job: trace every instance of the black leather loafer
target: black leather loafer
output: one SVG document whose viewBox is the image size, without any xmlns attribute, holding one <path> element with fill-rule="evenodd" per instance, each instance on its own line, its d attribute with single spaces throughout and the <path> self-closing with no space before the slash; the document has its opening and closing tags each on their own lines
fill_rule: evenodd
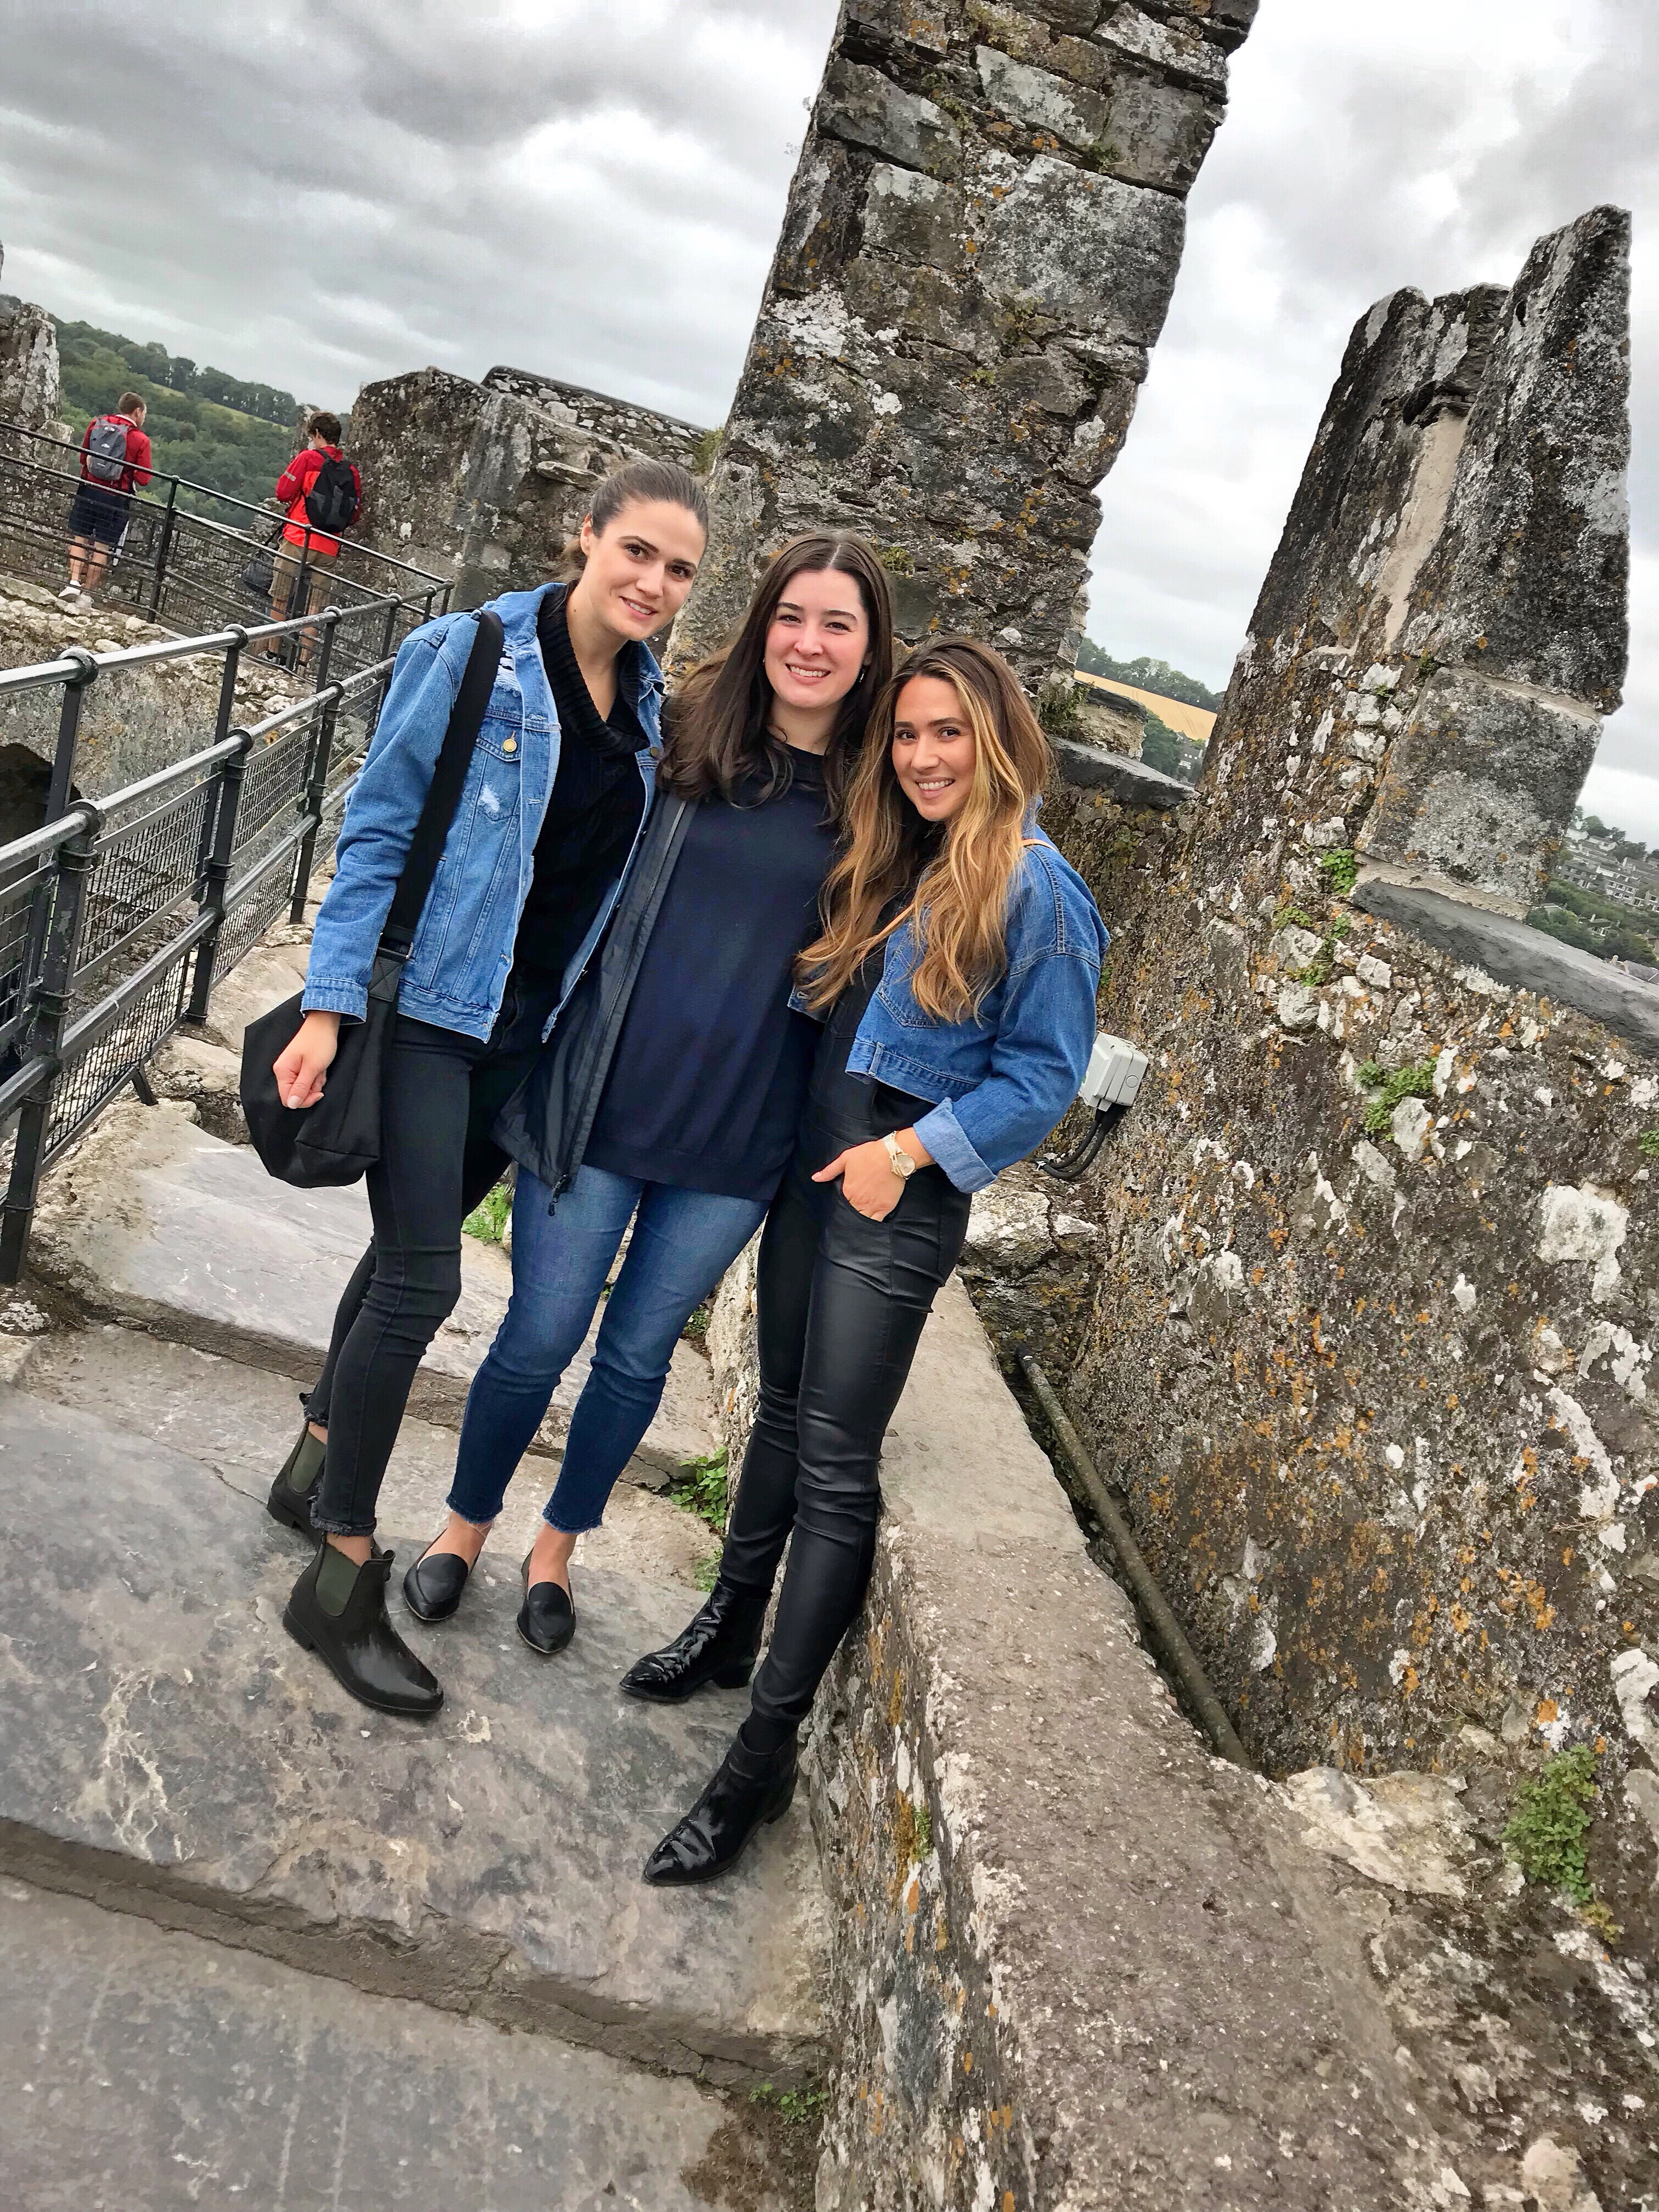
<svg viewBox="0 0 1659 2212">
<path fill-rule="evenodd" d="M 273 1518 L 314 1540 L 317 1534 L 312 1518 L 312 1505 L 322 1473 L 325 1450 L 325 1443 L 312 1435 L 308 1424 L 303 1425 L 297 1441 L 274 1480 L 267 1499 L 267 1510 Z"/>
<path fill-rule="evenodd" d="M 692 1808 L 653 1850 L 642 1869 L 642 1879 L 649 1886 L 690 1886 L 716 1879 L 734 1864 L 760 1827 L 782 1818 L 793 1800 L 797 1778 L 797 1743 L 793 1736 L 784 1748 L 769 1757 L 750 1752 L 739 1735 L 731 1745 L 719 1769 Z"/>
<path fill-rule="evenodd" d="M 766 1594 L 739 1589 L 718 1580 L 708 1600 L 686 1628 L 671 1644 L 635 1661 L 619 1685 L 629 1694 L 651 1702 L 674 1703 L 684 1700 L 705 1686 L 729 1688 L 743 1687 L 750 1679 L 768 1601 Z"/>
<path fill-rule="evenodd" d="M 436 1679 L 397 1634 L 387 1616 L 385 1597 L 394 1555 L 384 1550 L 361 1566 L 325 1541 L 291 1591 L 283 1618 L 285 1629 L 303 1649 L 315 1652 L 353 1698 L 379 1711 L 416 1718 L 432 1717 L 442 1705 L 443 1692 Z"/>
<path fill-rule="evenodd" d="M 517 1630 L 525 1644 L 539 1655 L 550 1657 L 564 1649 L 574 1636 L 575 1617 L 572 1598 L 561 1584 L 550 1581 L 531 1584 L 528 1580 L 530 1563 L 527 1556 L 523 1565 L 525 1597 L 517 1616 Z"/>
<path fill-rule="evenodd" d="M 404 1578 L 403 1588 L 406 1604 L 417 1619 L 428 1625 L 448 1620 L 457 1612 L 471 1571 L 468 1563 L 457 1553 L 427 1551 L 410 1567 Z"/>
</svg>

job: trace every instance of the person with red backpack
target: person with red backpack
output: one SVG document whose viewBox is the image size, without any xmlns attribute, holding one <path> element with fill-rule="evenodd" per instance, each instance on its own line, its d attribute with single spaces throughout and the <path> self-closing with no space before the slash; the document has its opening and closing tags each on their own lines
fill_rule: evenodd
<svg viewBox="0 0 1659 2212">
<path fill-rule="evenodd" d="M 342 423 L 333 413 L 318 410 L 307 419 L 307 446 L 296 454 L 276 484 L 275 495 L 286 509 L 288 520 L 275 562 L 270 613 L 275 622 L 295 614 L 315 612 L 330 603 L 333 563 L 341 550 L 338 532 L 350 527 L 361 507 L 362 489 L 358 468 L 341 452 Z M 305 632 L 298 664 L 303 669 L 311 659 L 315 633 Z M 307 574 L 304 605 L 294 605 L 302 564 Z"/>
<path fill-rule="evenodd" d="M 132 491 L 151 482 L 152 446 L 143 428 L 147 409 L 142 397 L 131 392 L 121 394 L 114 412 L 93 417 L 82 440 L 79 485 L 69 514 L 68 581 L 58 596 L 66 605 L 91 604 L 93 593 L 125 536 L 131 514 Z"/>
</svg>

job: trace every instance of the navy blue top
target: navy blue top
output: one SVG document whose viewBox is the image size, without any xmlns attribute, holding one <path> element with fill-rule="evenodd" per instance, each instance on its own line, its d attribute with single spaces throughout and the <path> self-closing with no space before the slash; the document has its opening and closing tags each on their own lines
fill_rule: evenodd
<svg viewBox="0 0 1659 2212">
<path fill-rule="evenodd" d="M 818 931 L 817 895 L 834 849 L 820 760 L 796 750 L 789 789 L 762 805 L 743 807 L 712 797 L 696 806 L 639 969 L 583 1162 L 628 1177 L 766 1202 L 775 1195 L 794 1146 L 820 1030 L 818 1023 L 788 1009 L 794 957 Z"/>
</svg>

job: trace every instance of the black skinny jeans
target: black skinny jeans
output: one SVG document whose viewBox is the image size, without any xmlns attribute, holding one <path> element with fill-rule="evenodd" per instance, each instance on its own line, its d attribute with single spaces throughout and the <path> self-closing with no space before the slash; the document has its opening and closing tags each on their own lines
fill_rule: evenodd
<svg viewBox="0 0 1659 2212">
<path fill-rule="evenodd" d="M 534 1064 L 557 991 L 553 984 L 509 980 L 495 1028 L 488 1042 L 398 1016 L 387 1055 L 383 1087 L 381 1157 L 366 1179 L 374 1234 L 340 1300 L 323 1373 L 307 1400 L 307 1418 L 329 1431 L 325 1460 L 313 1517 L 321 1531 L 353 1535 L 373 1534 L 378 1496 L 419 1362 L 460 1295 L 461 1222 L 504 1173 L 507 1158 L 489 1134 L 500 1109 Z"/>
<path fill-rule="evenodd" d="M 912 1125 L 928 1103 L 845 1074 L 846 1060 L 868 995 L 856 988 L 842 996 L 822 1042 L 797 1156 L 763 1231 L 758 1270 L 759 1404 L 722 1551 L 720 1580 L 738 1589 L 769 1593 L 786 1542 L 793 1535 L 770 1645 L 753 1682 L 751 1717 L 744 1732 L 757 1751 L 777 1749 L 806 1717 L 824 1671 L 862 1605 L 871 1571 L 880 1503 L 878 1469 L 882 1442 L 908 1376 L 933 1297 L 955 1266 L 966 1236 L 970 1200 L 934 1165 L 913 1174 L 892 1212 L 878 1223 L 856 1212 L 836 1183 L 813 1184 L 811 1174 L 847 1146 Z"/>
</svg>

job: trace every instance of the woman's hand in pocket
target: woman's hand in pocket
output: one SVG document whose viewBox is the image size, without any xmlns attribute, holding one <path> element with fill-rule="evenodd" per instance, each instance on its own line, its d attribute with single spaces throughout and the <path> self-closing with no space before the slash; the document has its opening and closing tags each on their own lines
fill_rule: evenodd
<svg viewBox="0 0 1659 2212">
<path fill-rule="evenodd" d="M 341 1017 L 334 1012 L 314 1011 L 306 1015 L 295 1036 L 274 1063 L 273 1069 L 280 1098 L 289 1109 L 305 1109 L 315 1104 L 323 1094 L 326 1073 L 337 1054 Z"/>
<path fill-rule="evenodd" d="M 848 1148 L 814 1174 L 812 1180 L 820 1183 L 841 1176 L 843 1196 L 855 1210 L 872 1220 L 883 1220 L 896 1208 L 905 1186 L 891 1165 L 884 1144 L 877 1139 Z"/>
</svg>

